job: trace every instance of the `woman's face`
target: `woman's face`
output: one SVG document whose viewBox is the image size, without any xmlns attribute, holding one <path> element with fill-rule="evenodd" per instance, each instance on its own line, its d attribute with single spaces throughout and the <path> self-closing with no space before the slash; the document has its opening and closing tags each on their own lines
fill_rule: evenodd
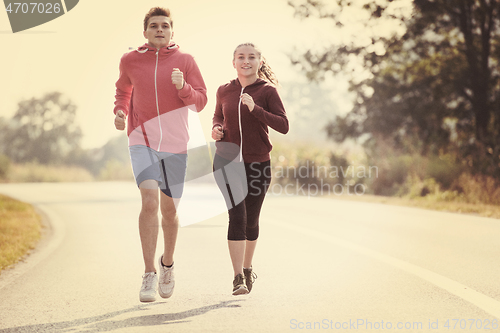
<svg viewBox="0 0 500 333">
<path fill-rule="evenodd" d="M 251 46 L 242 46 L 237 48 L 235 52 L 233 61 L 233 65 L 237 72 L 238 76 L 252 77 L 253 76 L 257 77 L 258 70 L 262 64 L 259 53 Z"/>
</svg>

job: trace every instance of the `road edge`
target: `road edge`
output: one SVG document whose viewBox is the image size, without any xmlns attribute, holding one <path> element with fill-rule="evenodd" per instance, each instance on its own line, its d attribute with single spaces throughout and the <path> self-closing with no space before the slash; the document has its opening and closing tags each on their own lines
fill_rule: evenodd
<svg viewBox="0 0 500 333">
<path fill-rule="evenodd" d="M 42 225 L 41 236 L 34 249 L 31 250 L 26 254 L 20 258 L 18 262 L 6 268 L 0 272 L 0 290 L 10 285 L 16 280 L 37 266 L 41 262 L 49 256 L 52 252 L 58 248 L 64 237 L 65 229 L 64 224 L 51 209 L 44 205 L 34 205 L 30 203 L 35 209 L 36 213 L 40 215 Z"/>
</svg>

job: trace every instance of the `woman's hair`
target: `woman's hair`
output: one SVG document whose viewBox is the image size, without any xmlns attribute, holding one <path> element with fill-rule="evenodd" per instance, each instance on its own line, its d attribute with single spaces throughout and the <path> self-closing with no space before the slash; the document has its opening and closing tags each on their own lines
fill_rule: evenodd
<svg viewBox="0 0 500 333">
<path fill-rule="evenodd" d="M 158 7 L 152 7 L 146 15 L 144 19 L 144 32 L 145 30 L 146 32 L 149 19 L 154 16 L 164 16 L 169 17 L 170 21 L 170 25 L 173 29 L 173 21 L 170 15 L 170 10 L 166 8 Z"/>
<path fill-rule="evenodd" d="M 237 49 L 244 46 L 249 46 L 254 48 L 262 62 L 262 66 L 259 68 L 258 73 L 258 77 L 269 82 L 270 83 L 276 86 L 278 86 L 278 80 L 276 76 L 269 65 L 268 65 L 266 60 L 262 55 L 262 54 L 261 50 L 252 43 L 245 43 L 238 45 L 235 50 L 233 56 L 233 60 L 235 56 Z"/>
</svg>

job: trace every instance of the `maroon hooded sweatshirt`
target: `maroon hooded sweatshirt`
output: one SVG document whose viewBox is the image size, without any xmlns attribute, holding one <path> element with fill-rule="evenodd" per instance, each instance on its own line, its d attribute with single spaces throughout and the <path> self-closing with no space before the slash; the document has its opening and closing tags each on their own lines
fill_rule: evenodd
<svg viewBox="0 0 500 333">
<path fill-rule="evenodd" d="M 222 126 L 224 133 L 224 138 L 216 142 L 216 153 L 220 156 L 229 160 L 234 160 L 239 153 L 245 163 L 270 161 L 270 153 L 272 146 L 269 136 L 269 127 L 283 134 L 288 133 L 289 125 L 285 110 L 276 88 L 265 80 L 258 79 L 253 83 L 243 88 L 237 78 L 226 84 L 219 87 L 216 96 L 216 105 L 213 120 L 213 127 Z M 252 113 L 247 106 L 241 103 L 240 96 L 244 93 L 250 94 L 256 104 Z"/>
</svg>

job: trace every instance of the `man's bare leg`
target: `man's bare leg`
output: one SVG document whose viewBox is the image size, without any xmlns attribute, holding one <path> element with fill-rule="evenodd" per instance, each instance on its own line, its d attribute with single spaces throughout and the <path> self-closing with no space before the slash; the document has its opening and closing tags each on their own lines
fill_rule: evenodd
<svg viewBox="0 0 500 333">
<path fill-rule="evenodd" d="M 164 238 L 164 242 L 163 265 L 169 266 L 173 264 L 175 247 L 177 238 L 179 225 L 179 221 L 177 213 L 177 207 L 180 199 L 174 199 L 168 196 L 161 192 L 160 195 L 160 204 L 162 216 L 162 226 Z"/>
<path fill-rule="evenodd" d="M 156 181 L 152 180 L 146 180 L 140 184 L 139 188 L 141 193 L 142 205 L 141 211 L 139 217 L 139 229 L 145 267 L 145 273 L 152 272 L 156 272 L 155 263 L 155 254 L 159 229 L 158 212 L 159 205 L 158 190 L 158 185 Z"/>
</svg>

